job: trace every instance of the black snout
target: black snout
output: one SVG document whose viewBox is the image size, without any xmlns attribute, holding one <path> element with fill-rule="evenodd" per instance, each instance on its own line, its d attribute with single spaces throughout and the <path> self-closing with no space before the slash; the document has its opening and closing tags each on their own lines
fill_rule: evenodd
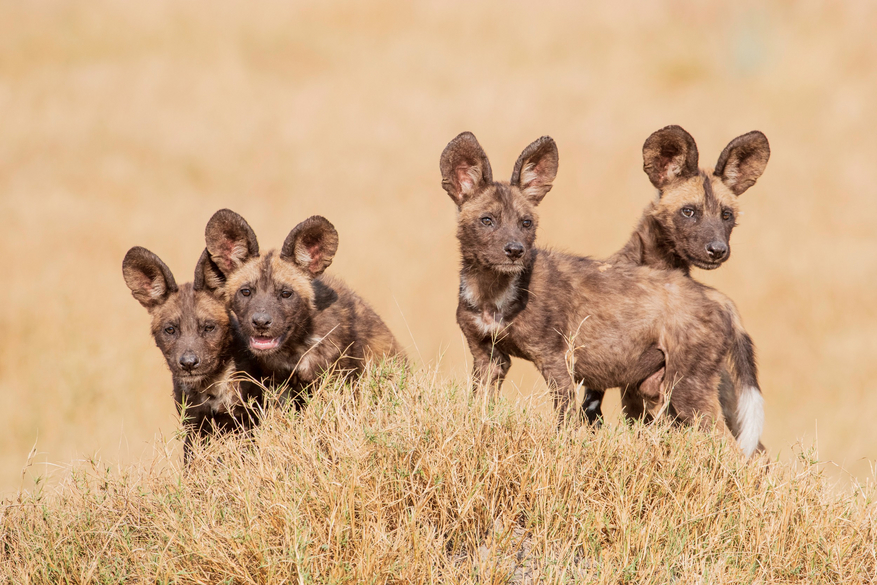
<svg viewBox="0 0 877 585">
<path fill-rule="evenodd" d="M 519 242 L 510 242 L 505 245 L 504 250 L 507 257 L 512 260 L 516 260 L 520 258 L 524 253 L 524 249 L 523 245 Z"/>
<path fill-rule="evenodd" d="M 728 256 L 728 246 L 724 242 L 716 241 L 717 242 L 712 242 L 706 245 L 706 251 L 711 259 L 717 261 L 722 260 Z"/>
<path fill-rule="evenodd" d="M 253 314 L 252 318 L 252 322 L 255 327 L 260 328 L 266 328 L 270 325 L 272 321 L 271 317 L 268 313 L 263 311 L 260 311 Z"/>
<path fill-rule="evenodd" d="M 188 350 L 180 357 L 179 362 L 181 367 L 188 371 L 192 370 L 199 365 L 200 361 L 197 355 L 192 351 Z"/>
</svg>

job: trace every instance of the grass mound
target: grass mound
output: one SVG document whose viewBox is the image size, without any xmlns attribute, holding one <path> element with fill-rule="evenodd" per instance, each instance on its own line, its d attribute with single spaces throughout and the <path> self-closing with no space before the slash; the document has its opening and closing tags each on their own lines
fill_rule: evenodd
<svg viewBox="0 0 877 585">
<path fill-rule="evenodd" d="M 872 487 L 841 495 L 830 493 L 816 464 L 803 454 L 796 466 L 746 461 L 727 438 L 663 425 L 613 425 L 595 432 L 585 428 L 556 429 L 553 414 L 472 395 L 464 385 L 387 367 L 372 369 L 356 386 L 326 382 L 303 412 L 272 410 L 251 437 L 225 437 L 197 450 L 193 466 L 183 474 L 174 453 L 133 468 L 112 472 L 96 462 L 74 470 L 58 487 L 4 502 L 0 514 L 0 579 L 18 583 L 150 582 L 169 583 L 634 583 L 867 582 L 875 579 L 875 507 Z"/>
</svg>

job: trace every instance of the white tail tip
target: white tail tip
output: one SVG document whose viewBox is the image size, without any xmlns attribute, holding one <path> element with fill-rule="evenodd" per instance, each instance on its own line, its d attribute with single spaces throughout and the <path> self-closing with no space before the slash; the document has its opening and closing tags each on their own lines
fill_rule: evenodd
<svg viewBox="0 0 877 585">
<path fill-rule="evenodd" d="M 737 413 L 737 424 L 739 431 L 737 438 L 738 445 L 747 457 L 752 456 L 758 447 L 764 424 L 764 399 L 759 389 L 752 386 L 743 388 L 738 398 Z"/>
</svg>

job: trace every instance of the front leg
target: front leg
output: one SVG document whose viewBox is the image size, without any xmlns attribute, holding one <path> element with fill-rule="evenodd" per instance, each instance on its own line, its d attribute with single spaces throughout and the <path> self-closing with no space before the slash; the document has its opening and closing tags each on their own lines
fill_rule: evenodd
<svg viewBox="0 0 877 585">
<path fill-rule="evenodd" d="M 572 414 L 575 396 L 575 386 L 571 375 L 567 368 L 567 363 L 561 356 L 561 359 L 543 364 L 539 368 L 547 384 L 551 390 L 554 396 L 554 403 L 558 418 L 558 423 L 562 424 L 568 416 Z"/>
<path fill-rule="evenodd" d="M 473 359 L 473 375 L 477 387 L 487 388 L 494 396 L 498 394 L 501 386 L 509 370 L 511 363 L 510 357 L 501 351 L 489 340 L 476 340 L 468 339 Z"/>
<path fill-rule="evenodd" d="M 175 381 L 174 388 L 174 402 L 180 419 L 183 432 L 184 441 L 183 446 L 183 456 L 184 470 L 189 467 L 192 457 L 193 443 L 195 439 L 195 435 L 198 431 L 198 425 L 195 421 L 192 407 L 186 403 L 183 386 Z"/>
</svg>

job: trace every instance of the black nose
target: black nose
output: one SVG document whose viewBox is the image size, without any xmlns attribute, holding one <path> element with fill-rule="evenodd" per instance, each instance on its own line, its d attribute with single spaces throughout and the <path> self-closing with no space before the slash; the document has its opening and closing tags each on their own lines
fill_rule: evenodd
<svg viewBox="0 0 877 585">
<path fill-rule="evenodd" d="M 516 260 L 520 258 L 523 254 L 524 248 L 522 244 L 518 242 L 512 242 L 505 245 L 504 250 L 505 254 L 512 260 Z"/>
<path fill-rule="evenodd" d="M 728 254 L 728 247 L 724 242 L 715 241 L 717 242 L 712 242 L 706 245 L 706 250 L 711 259 L 716 260 L 721 260 L 725 258 Z"/>
<path fill-rule="evenodd" d="M 192 350 L 188 350 L 180 357 L 179 362 L 181 366 L 186 370 L 190 371 L 196 367 L 200 362 L 198 357 Z"/>
<path fill-rule="evenodd" d="M 270 315 L 266 312 L 260 312 L 253 313 L 252 321 L 253 325 L 258 328 L 266 328 L 271 324 L 272 320 Z"/>
</svg>

